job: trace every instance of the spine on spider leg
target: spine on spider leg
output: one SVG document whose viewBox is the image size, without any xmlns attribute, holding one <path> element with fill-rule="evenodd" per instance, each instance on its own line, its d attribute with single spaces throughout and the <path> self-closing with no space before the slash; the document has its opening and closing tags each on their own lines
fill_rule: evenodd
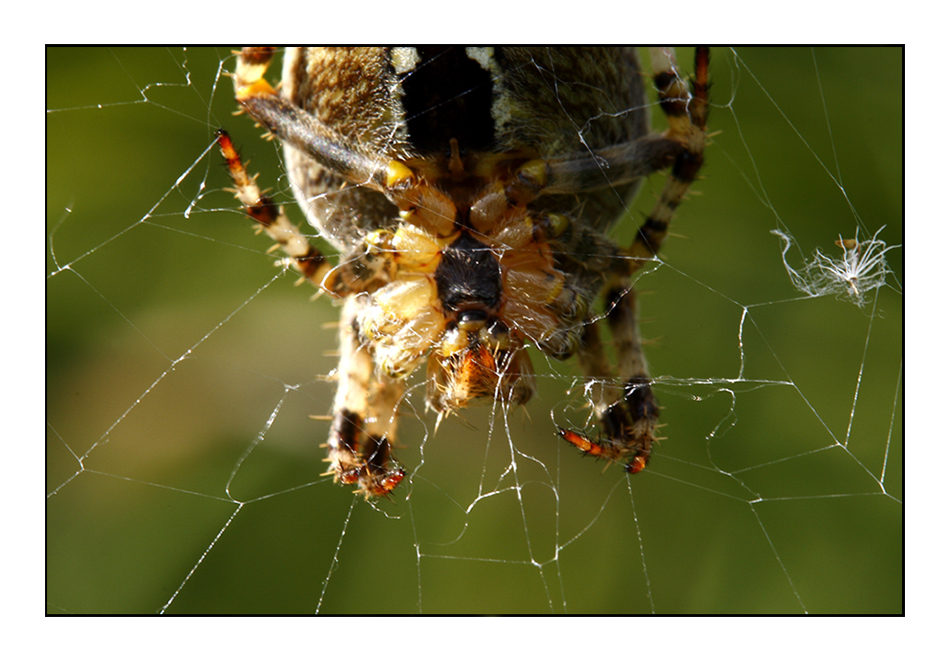
<svg viewBox="0 0 950 663">
<path fill-rule="evenodd" d="M 311 245 L 307 239 L 287 218 L 268 196 L 262 194 L 254 179 L 249 176 L 244 165 L 227 132 L 221 128 L 217 133 L 217 141 L 222 154 L 227 162 L 230 175 L 235 187 L 235 197 L 244 205 L 245 213 L 257 223 L 280 247 L 294 262 L 295 268 L 308 280 L 317 287 L 323 289 L 323 282 L 330 270 L 331 265 L 317 248 Z"/>
</svg>

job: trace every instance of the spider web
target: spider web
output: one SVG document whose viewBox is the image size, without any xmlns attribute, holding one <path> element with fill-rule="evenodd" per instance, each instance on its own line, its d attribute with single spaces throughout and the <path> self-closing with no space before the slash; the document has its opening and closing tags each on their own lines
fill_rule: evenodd
<svg viewBox="0 0 950 663">
<path fill-rule="evenodd" d="M 471 408 L 441 424 L 424 412 L 422 375 L 411 377 L 397 455 L 411 475 L 390 500 L 369 506 L 321 474 L 326 425 L 307 416 L 330 413 L 338 309 L 294 285 L 295 275 L 275 265 L 226 188 L 229 180 L 214 146 L 214 131 L 223 125 L 294 221 L 299 221 L 276 145 L 261 141 L 248 118 L 234 118 L 228 49 L 52 49 L 47 52 L 47 613 L 902 613 L 903 607 L 903 269 L 902 52 L 898 49 L 713 50 L 713 102 L 704 178 L 681 207 L 661 258 L 638 274 L 643 335 L 665 426 L 649 469 L 635 478 L 579 455 L 555 435 L 555 424 L 585 428 L 587 386 L 574 364 L 533 355 L 540 393 L 525 409 Z M 835 241 L 852 239 L 885 262 L 883 274 L 852 269 Z M 663 183 L 656 177 L 646 185 L 614 237 L 625 244 Z"/>
</svg>

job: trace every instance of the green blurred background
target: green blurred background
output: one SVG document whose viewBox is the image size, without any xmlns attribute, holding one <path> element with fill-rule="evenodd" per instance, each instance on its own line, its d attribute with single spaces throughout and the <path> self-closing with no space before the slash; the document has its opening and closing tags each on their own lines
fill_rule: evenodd
<svg viewBox="0 0 950 663">
<path fill-rule="evenodd" d="M 433 433 L 434 416 L 424 414 L 420 375 L 415 376 L 398 456 L 414 473 L 392 499 L 372 508 L 320 475 L 327 424 L 306 419 L 330 410 L 334 386 L 316 377 L 333 370 L 336 308 L 279 272 L 228 192 L 228 177 L 212 144 L 215 129 L 226 126 L 265 187 L 290 203 L 277 145 L 265 143 L 247 117 L 232 117 L 229 49 L 68 49 L 47 50 L 47 610 L 51 613 L 153 613 L 168 604 L 171 613 L 605 612 L 609 613 L 896 612 L 903 611 L 902 251 L 887 253 L 894 273 L 873 311 L 829 298 L 805 300 L 791 287 L 772 228 L 784 224 L 809 256 L 815 247 L 837 257 L 834 239 L 855 236 L 855 208 L 867 230 L 891 244 L 903 243 L 903 52 L 898 49 L 713 49 L 711 130 L 716 132 L 697 191 L 680 209 L 661 266 L 640 276 L 641 316 L 667 436 L 646 472 L 630 479 L 574 452 L 554 435 L 554 423 L 583 425 L 583 386 L 574 367 L 535 356 L 541 394 L 522 412 L 466 411 Z M 635 218 L 648 211 L 663 181 L 652 179 L 634 206 Z M 627 220 L 615 234 L 626 241 L 637 224 Z"/>
</svg>

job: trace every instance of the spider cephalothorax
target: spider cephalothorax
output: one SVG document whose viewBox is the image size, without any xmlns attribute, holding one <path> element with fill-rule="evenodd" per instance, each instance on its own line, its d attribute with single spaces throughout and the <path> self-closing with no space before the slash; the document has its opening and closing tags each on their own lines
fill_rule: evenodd
<svg viewBox="0 0 950 663">
<path fill-rule="evenodd" d="M 640 346 L 634 294 L 628 278 L 643 261 L 652 258 L 666 234 L 673 211 L 701 166 L 705 135 L 707 52 L 698 50 L 695 95 L 691 98 L 667 50 L 654 54 L 654 76 L 671 129 L 663 136 L 649 133 L 638 60 L 634 49 L 448 48 L 292 49 L 285 56 L 283 89 L 279 95 L 262 77 L 272 56 L 271 49 L 244 49 L 234 78 L 238 101 L 253 117 L 284 141 L 289 174 L 300 204 L 319 231 L 344 254 L 333 269 L 249 180 L 225 133 L 220 142 L 246 210 L 284 247 L 307 279 L 343 300 L 339 381 L 328 448 L 332 475 L 343 484 L 356 484 L 367 498 L 387 495 L 405 476 L 390 456 L 405 379 L 427 362 L 427 404 L 442 417 L 463 406 L 489 401 L 521 405 L 534 395 L 534 376 L 527 349 L 531 344 L 558 360 L 578 354 L 585 374 L 602 379 L 619 373 L 620 382 L 604 381 L 592 405 L 604 429 L 597 442 L 580 433 L 561 429 L 562 436 L 584 452 L 624 464 L 628 472 L 642 471 L 650 457 L 658 411 Z M 604 235 L 646 175 L 664 167 L 672 168 L 666 188 L 631 247 L 619 248 Z M 607 300 L 606 316 L 617 353 L 616 372 L 606 361 L 592 304 L 602 295 Z M 589 125 L 582 145 L 577 121 L 582 119 Z"/>
</svg>

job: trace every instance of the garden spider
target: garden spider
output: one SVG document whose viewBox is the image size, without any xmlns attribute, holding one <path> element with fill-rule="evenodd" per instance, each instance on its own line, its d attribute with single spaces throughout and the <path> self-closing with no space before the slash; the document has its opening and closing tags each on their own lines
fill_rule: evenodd
<svg viewBox="0 0 950 663">
<path fill-rule="evenodd" d="M 367 499 L 388 495 L 406 475 L 391 456 L 406 378 L 425 361 L 427 365 L 427 403 L 441 418 L 468 404 L 497 401 L 520 406 L 532 397 L 535 387 L 528 343 L 559 360 L 577 354 L 584 373 L 599 380 L 592 404 L 603 431 L 596 442 L 578 432 L 560 428 L 561 437 L 586 453 L 623 464 L 628 473 L 640 472 L 649 461 L 659 414 L 641 347 L 631 274 L 655 255 L 667 233 L 672 215 L 702 165 L 706 136 L 708 49 L 697 49 L 692 94 L 679 73 L 671 49 L 653 49 L 653 79 L 670 128 L 662 135 L 650 133 L 645 88 L 636 51 L 630 48 L 290 48 L 284 56 L 283 84 L 278 94 L 264 78 L 274 49 L 249 47 L 240 53 L 233 78 L 240 106 L 283 142 L 289 178 L 298 201 L 312 224 L 344 255 L 334 268 L 257 188 L 223 130 L 218 140 L 245 211 L 292 257 L 301 274 L 322 290 L 342 299 L 338 385 L 327 449 L 330 472 L 338 483 L 354 484 Z M 666 168 L 672 169 L 660 197 L 630 246 L 619 247 L 605 236 L 647 174 Z M 592 304 L 603 295 L 616 353 L 616 373 L 608 364 Z M 620 382 L 603 379 L 619 373 Z"/>
</svg>

